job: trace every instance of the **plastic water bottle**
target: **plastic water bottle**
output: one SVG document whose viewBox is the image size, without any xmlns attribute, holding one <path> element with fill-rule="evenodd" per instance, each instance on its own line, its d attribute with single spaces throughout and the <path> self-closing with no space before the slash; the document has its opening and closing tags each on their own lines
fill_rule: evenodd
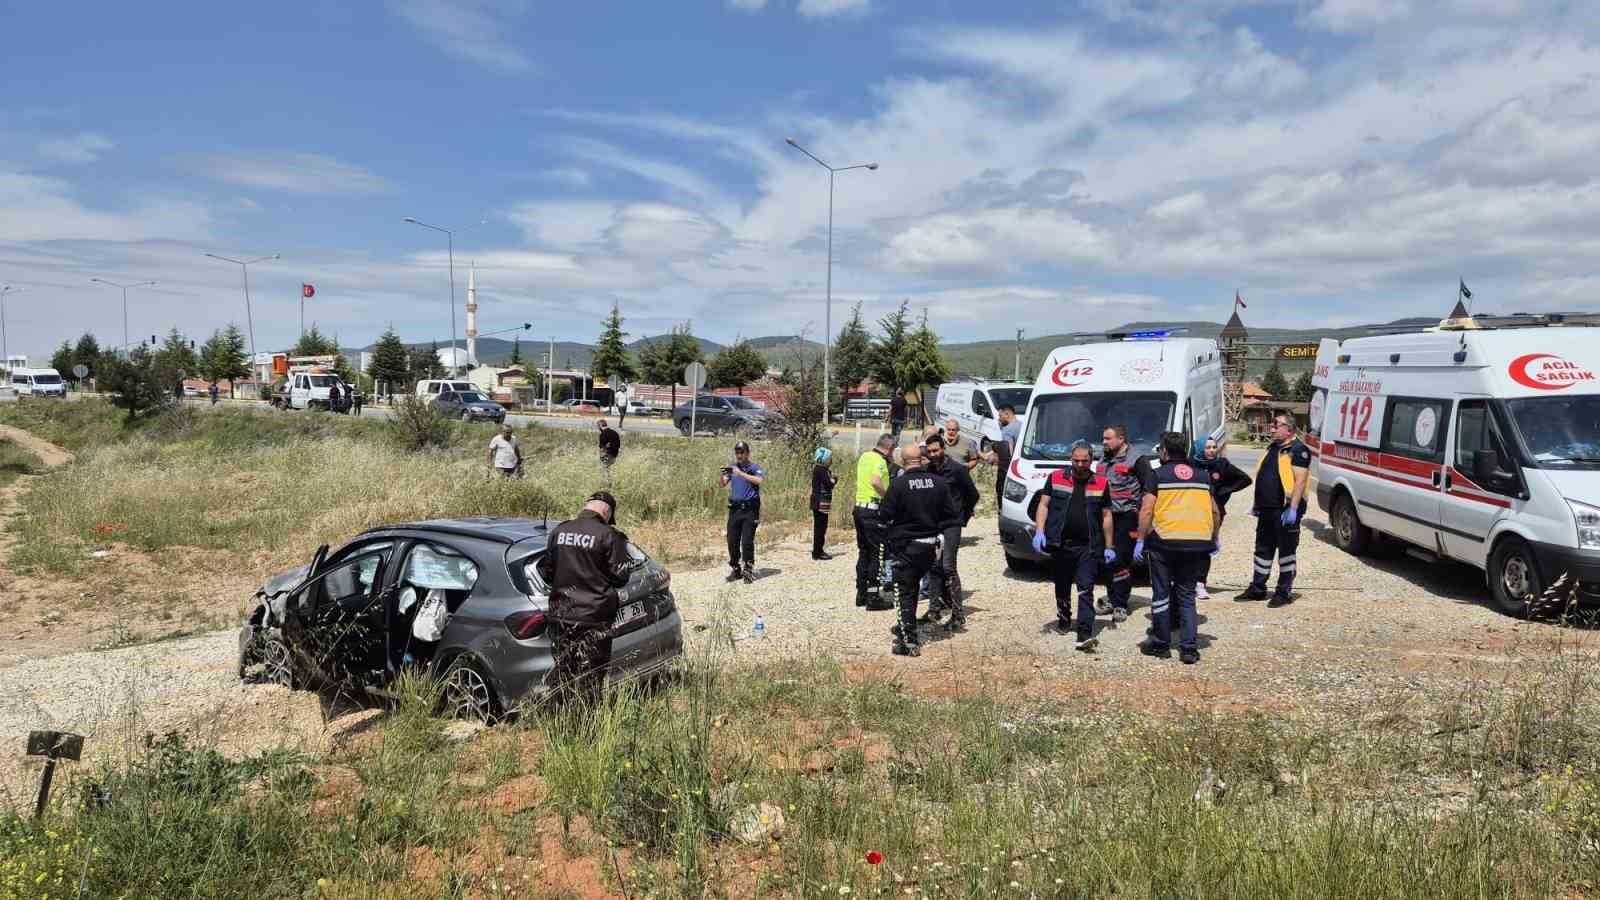
<svg viewBox="0 0 1600 900">
<path fill-rule="evenodd" d="M 758 615 L 755 622 L 752 635 L 755 638 L 763 638 L 765 635 L 765 626 L 763 617 Z"/>
</svg>

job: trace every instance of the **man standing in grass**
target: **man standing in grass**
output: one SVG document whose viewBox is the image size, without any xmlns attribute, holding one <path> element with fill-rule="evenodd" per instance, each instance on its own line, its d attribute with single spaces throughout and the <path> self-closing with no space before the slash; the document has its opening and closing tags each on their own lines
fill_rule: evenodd
<svg viewBox="0 0 1600 900">
<path fill-rule="evenodd" d="M 598 423 L 599 434 L 598 443 L 601 465 L 606 468 L 610 468 L 615 462 L 620 452 L 620 434 L 615 430 L 610 428 L 606 419 L 600 419 Z"/>
<path fill-rule="evenodd" d="M 883 529 L 878 517 L 881 500 L 890 485 L 889 462 L 897 442 L 892 434 L 881 434 L 874 448 L 860 455 L 856 467 L 856 482 L 853 515 L 858 552 L 856 564 L 856 606 L 875 611 L 893 609 L 893 604 L 882 600 L 880 575 L 885 551 Z"/>
<path fill-rule="evenodd" d="M 741 580 L 748 584 L 754 582 L 755 533 L 759 525 L 761 510 L 760 488 L 765 476 L 764 470 L 750 459 L 750 445 L 742 440 L 734 445 L 735 463 L 722 469 L 720 485 L 729 488 L 729 510 L 726 524 L 729 562 L 732 571 L 727 580 L 731 582 Z"/>
<path fill-rule="evenodd" d="M 522 464 L 522 455 L 512 424 L 506 423 L 501 426 L 501 431 L 490 441 L 486 463 L 492 472 L 497 471 L 502 477 L 513 477 L 520 471 Z"/>
<path fill-rule="evenodd" d="M 540 571 L 551 586 L 549 605 L 552 639 L 554 694 L 561 701 L 578 700 L 592 705 L 599 700 L 611 657 L 612 641 L 610 631 L 620 608 L 619 589 L 627 585 L 630 562 L 626 535 L 614 527 L 616 500 L 608 491 L 593 493 L 578 516 L 557 526 L 550 534 L 547 553 L 540 562 Z"/>
</svg>

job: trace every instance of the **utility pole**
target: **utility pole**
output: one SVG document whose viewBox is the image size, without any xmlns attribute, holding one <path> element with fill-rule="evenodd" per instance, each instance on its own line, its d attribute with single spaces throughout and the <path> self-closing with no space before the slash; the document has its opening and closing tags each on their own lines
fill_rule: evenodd
<svg viewBox="0 0 1600 900">
<path fill-rule="evenodd" d="M 1022 329 L 1018 329 L 1016 341 L 1016 357 L 1014 377 L 1014 381 L 1020 382 L 1020 367 L 1022 347 L 1022 342 L 1024 333 Z"/>
<path fill-rule="evenodd" d="M 554 367 L 554 337 L 551 335 L 549 343 L 549 350 L 546 369 L 545 380 L 547 406 L 546 407 L 546 413 L 553 412 L 553 381 L 552 379 Z"/>
</svg>

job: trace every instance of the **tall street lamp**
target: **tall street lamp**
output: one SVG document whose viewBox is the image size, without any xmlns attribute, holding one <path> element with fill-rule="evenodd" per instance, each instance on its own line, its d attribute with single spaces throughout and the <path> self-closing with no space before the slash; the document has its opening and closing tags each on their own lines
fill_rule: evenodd
<svg viewBox="0 0 1600 900">
<path fill-rule="evenodd" d="M 837 167 L 831 166 L 800 145 L 792 138 L 786 138 L 786 143 L 804 154 L 829 172 L 829 197 L 827 253 L 824 359 L 823 424 L 829 424 L 831 408 L 831 345 L 833 338 L 831 327 L 831 257 L 833 222 L 834 176 L 839 172 L 857 169 L 878 170 L 878 163 L 871 163 Z"/>
<path fill-rule="evenodd" d="M 22 288 L 6 284 L 0 291 L 0 357 L 4 357 L 0 362 L 9 369 L 9 360 L 8 341 L 6 337 L 5 314 L 4 300 L 6 295 L 24 290 Z"/>
<path fill-rule="evenodd" d="M 260 262 L 281 259 L 279 253 L 248 260 L 239 260 L 212 253 L 205 253 L 207 257 L 235 264 L 241 267 L 243 278 L 244 293 L 247 311 L 247 326 L 251 345 L 252 367 L 255 367 L 256 346 L 254 341 L 253 326 L 253 316 L 251 310 L 248 279 L 248 266 Z"/>
<path fill-rule="evenodd" d="M 126 353 L 131 344 L 128 331 L 128 317 L 127 294 L 128 289 L 136 287 L 155 286 L 156 281 L 147 281 L 125 284 L 110 281 L 102 278 L 95 277 L 90 279 L 93 282 L 117 288 L 121 291 L 122 297 L 123 330 L 124 334 L 123 350 Z"/>
<path fill-rule="evenodd" d="M 450 292 L 451 346 L 452 361 L 451 374 L 455 376 L 459 361 L 456 337 L 456 315 L 453 270 L 453 230 L 421 221 L 413 217 L 404 217 L 403 221 L 407 223 L 444 233 L 447 237 L 447 249 L 449 270 Z M 480 225 L 485 223 L 480 221 Z"/>
</svg>

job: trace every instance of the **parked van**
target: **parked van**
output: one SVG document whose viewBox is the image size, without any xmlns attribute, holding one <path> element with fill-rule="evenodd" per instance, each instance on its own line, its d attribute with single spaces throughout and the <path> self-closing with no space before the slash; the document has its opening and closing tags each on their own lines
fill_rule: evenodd
<svg viewBox="0 0 1600 900">
<path fill-rule="evenodd" d="M 1012 406 L 1019 418 L 1025 416 L 1033 385 L 1010 382 L 965 381 L 945 383 L 938 388 L 934 412 L 939 422 L 952 418 L 958 421 L 964 433 L 970 435 L 979 443 L 980 449 L 987 450 L 990 443 L 1001 439 L 998 413 L 1001 406 Z"/>
<path fill-rule="evenodd" d="M 1376 532 L 1395 538 L 1431 557 L 1456 559 L 1484 569 L 1492 599 L 1506 613 L 1523 617 L 1551 584 L 1563 574 L 1577 579 L 1587 600 L 1600 599 L 1600 375 L 1600 316 L 1515 316 L 1491 319 L 1453 319 L 1422 332 L 1323 341 L 1317 358 L 1311 414 L 1318 502 L 1329 517 L 1336 544 L 1355 555 L 1367 551 Z"/>
<path fill-rule="evenodd" d="M 287 408 L 297 410 L 317 409 L 322 410 L 330 410 L 330 388 L 338 383 L 347 400 L 352 391 L 349 385 L 343 383 L 338 375 L 318 368 L 301 371 L 291 369 L 289 376 Z"/>
<path fill-rule="evenodd" d="M 11 383 L 19 396 L 58 397 L 66 397 L 66 386 L 64 380 L 54 368 L 19 368 L 11 372 Z"/>
<path fill-rule="evenodd" d="M 1064 346 L 1050 353 L 1033 386 L 1019 449 L 1013 457 L 1003 489 L 999 529 L 1003 552 L 1009 566 L 1043 559 L 1030 548 L 1034 527 L 1027 515 L 1027 501 L 1054 470 L 1068 467 L 1071 447 L 1078 439 L 1091 443 L 1098 457 L 1104 427 L 1115 424 L 1125 425 L 1134 456 L 1154 453 L 1161 432 L 1182 431 L 1191 439 L 1207 437 L 1225 440 L 1220 354 L 1214 340 L 1173 337 L 1165 331 L 1136 332 L 1107 342 Z"/>
</svg>

